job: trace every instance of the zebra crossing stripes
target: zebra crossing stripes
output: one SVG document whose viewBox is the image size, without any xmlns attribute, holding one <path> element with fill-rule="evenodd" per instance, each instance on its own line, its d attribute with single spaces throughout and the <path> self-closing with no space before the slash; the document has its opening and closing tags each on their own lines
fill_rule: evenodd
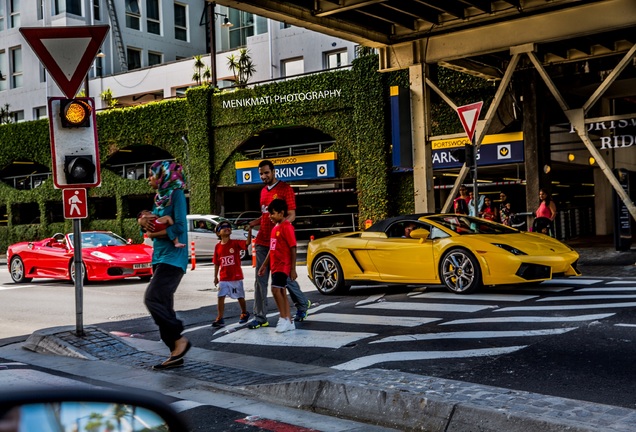
<svg viewBox="0 0 636 432">
<path fill-rule="evenodd" d="M 357 370 L 363 368 L 372 366 L 376 364 L 390 362 L 400 362 L 418 360 L 430 360 L 456 358 L 464 358 L 488 356 L 499 356 L 517 351 L 526 347 L 526 345 L 521 346 L 516 346 L 497 348 L 450 351 L 407 351 L 378 354 L 362 357 L 331 367 L 340 370 Z"/>
<path fill-rule="evenodd" d="M 609 292 L 632 292 L 636 291 L 636 286 L 632 287 L 613 287 L 605 288 L 607 287 L 591 288 L 585 288 L 577 289 L 576 291 L 577 293 L 584 292 L 604 292 L 602 293 Z"/>
<path fill-rule="evenodd" d="M 365 315 L 351 314 L 320 313 L 311 315 L 311 321 L 330 322 L 336 322 L 340 324 L 376 325 L 378 325 L 405 327 L 413 327 L 441 320 L 438 318 L 432 318 L 396 316 Z"/>
<path fill-rule="evenodd" d="M 570 316 L 566 317 L 562 316 L 549 317 L 541 316 L 511 316 L 487 318 L 463 319 L 445 322 L 438 324 L 441 326 L 465 324 L 498 323 L 538 323 L 561 322 L 579 322 L 599 320 L 614 316 L 613 312 L 608 314 L 596 314 L 588 315 Z"/>
<path fill-rule="evenodd" d="M 543 298 L 536 301 L 539 302 L 547 302 L 570 301 L 593 300 L 606 300 L 610 299 L 607 295 L 603 294 L 604 295 L 598 294 L 600 295 L 575 295 L 567 296 L 551 297 Z M 624 295 L 612 295 L 611 298 L 612 300 L 617 299 L 636 299 L 636 294 L 632 295 Z"/>
<path fill-rule="evenodd" d="M 475 312 L 487 309 L 495 308 L 498 306 L 492 305 L 480 305 L 458 304 L 434 303 L 404 302 L 381 302 L 361 306 L 358 308 L 379 309 L 389 310 L 410 311 L 441 312 Z"/>
<path fill-rule="evenodd" d="M 545 281 L 540 284 L 541 286 L 548 285 L 591 285 L 605 281 L 601 279 L 595 279 L 573 278 L 565 278 L 563 279 L 553 279 Z"/>
<path fill-rule="evenodd" d="M 472 294 L 467 298 L 471 301 L 493 301 L 516 302 L 521 302 L 539 297 L 535 295 L 502 294 L 479 294 Z M 422 293 L 411 296 L 410 298 L 438 299 L 443 300 L 452 300 L 456 301 L 458 299 L 458 295 L 450 292 L 429 292 L 427 293 Z"/>
<path fill-rule="evenodd" d="M 372 303 L 376 302 L 385 296 L 384 294 L 378 294 L 380 295 L 376 295 L 370 296 L 366 299 L 358 301 L 356 304 L 356 306 Z"/>
<path fill-rule="evenodd" d="M 234 343 L 267 346 L 295 347 L 312 348 L 340 348 L 345 345 L 378 335 L 375 333 L 357 332 L 323 331 L 298 329 L 283 333 L 276 333 L 274 327 L 268 327 L 255 330 L 245 330 L 228 334 L 213 340 L 214 343 Z"/>
<path fill-rule="evenodd" d="M 636 284 L 636 280 L 629 281 L 625 281 L 621 280 L 622 281 L 611 281 L 607 282 L 608 285 L 623 284 Z"/>
<path fill-rule="evenodd" d="M 627 308 L 636 307 L 636 302 L 628 302 L 624 303 L 601 303 L 582 305 L 569 305 L 547 306 L 531 306 L 509 307 L 498 309 L 493 312 L 528 311 L 540 311 L 563 310 L 595 309 L 618 308 Z"/>
<path fill-rule="evenodd" d="M 567 328 L 546 329 L 532 330 L 510 331 L 477 331 L 455 332 L 416 334 L 393 336 L 370 342 L 370 344 L 393 342 L 426 341 L 449 339 L 483 339 L 515 337 L 522 337 L 543 336 L 563 334 L 576 329 L 578 327 L 571 327 Z"/>
</svg>

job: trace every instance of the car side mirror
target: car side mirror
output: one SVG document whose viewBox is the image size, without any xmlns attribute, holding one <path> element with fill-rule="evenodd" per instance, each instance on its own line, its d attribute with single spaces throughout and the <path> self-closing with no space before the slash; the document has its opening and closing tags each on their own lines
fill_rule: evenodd
<svg viewBox="0 0 636 432">
<path fill-rule="evenodd" d="M 111 426 L 124 422 L 130 425 L 130 430 L 175 431 L 184 431 L 190 429 L 171 407 L 150 393 L 135 390 L 123 392 L 109 389 L 72 389 L 30 388 L 13 392 L 6 392 L 0 396 L 0 424 L 3 431 L 24 431 L 28 432 L 46 430 L 88 430 L 87 425 L 99 422 L 99 427 L 103 426 L 110 430 Z"/>
<path fill-rule="evenodd" d="M 410 236 L 411 238 L 420 239 L 426 239 L 430 235 L 430 231 L 426 229 L 422 228 L 419 228 L 412 231 L 411 230 Z"/>
</svg>

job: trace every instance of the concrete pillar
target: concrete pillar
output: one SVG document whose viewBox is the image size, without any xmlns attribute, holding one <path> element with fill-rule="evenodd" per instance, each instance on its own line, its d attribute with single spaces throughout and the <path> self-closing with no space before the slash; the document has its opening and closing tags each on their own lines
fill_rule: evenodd
<svg viewBox="0 0 636 432">
<path fill-rule="evenodd" d="M 524 139 L 525 173 L 526 183 L 526 208 L 528 212 L 533 212 L 538 208 L 540 188 L 546 188 L 551 194 L 551 177 L 546 167 L 551 169 L 549 131 L 549 126 L 545 117 L 546 90 L 537 73 L 534 69 L 526 69 L 517 73 L 517 82 L 521 83 L 523 122 L 522 126 Z"/>
<path fill-rule="evenodd" d="M 411 95 L 411 116 L 413 152 L 414 209 L 416 213 L 435 212 L 435 204 L 433 184 L 432 149 L 429 141 L 430 133 L 430 92 L 425 83 L 425 78 L 428 71 L 428 65 L 422 64 L 417 64 L 409 67 L 409 75 Z"/>
</svg>

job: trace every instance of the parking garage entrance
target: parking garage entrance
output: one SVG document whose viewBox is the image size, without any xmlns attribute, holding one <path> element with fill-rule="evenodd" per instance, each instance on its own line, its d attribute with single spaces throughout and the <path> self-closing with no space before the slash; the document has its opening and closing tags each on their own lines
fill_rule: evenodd
<svg viewBox="0 0 636 432">
<path fill-rule="evenodd" d="M 263 131 L 247 140 L 239 150 L 250 159 L 234 162 L 236 186 L 227 187 L 221 186 L 217 187 L 217 206 L 225 217 L 240 224 L 260 217 L 259 203 L 261 190 L 263 186 L 258 171 L 258 164 L 266 158 L 275 164 L 276 178 L 290 184 L 296 193 L 296 219 L 294 224 L 298 241 L 305 241 L 343 232 L 350 232 L 358 229 L 358 203 L 355 178 L 343 178 L 339 176 L 337 151 L 333 151 L 334 139 L 316 129 L 304 127 L 288 127 Z"/>
</svg>

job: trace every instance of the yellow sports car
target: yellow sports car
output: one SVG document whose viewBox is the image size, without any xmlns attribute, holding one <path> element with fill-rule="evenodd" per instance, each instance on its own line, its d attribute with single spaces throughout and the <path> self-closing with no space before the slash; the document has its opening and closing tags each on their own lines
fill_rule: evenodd
<svg viewBox="0 0 636 432">
<path fill-rule="evenodd" d="M 579 255 L 573 249 L 557 240 L 539 233 L 525 232 L 483 219 L 455 214 L 420 214 L 390 218 L 378 222 L 365 231 L 334 235 L 310 242 L 308 246 L 307 263 L 309 276 L 319 291 L 324 294 L 344 293 L 352 285 L 372 283 L 393 284 L 443 284 L 453 293 L 470 293 L 482 286 L 516 284 L 548 280 L 556 276 L 570 276 L 581 275 L 576 266 Z"/>
</svg>

